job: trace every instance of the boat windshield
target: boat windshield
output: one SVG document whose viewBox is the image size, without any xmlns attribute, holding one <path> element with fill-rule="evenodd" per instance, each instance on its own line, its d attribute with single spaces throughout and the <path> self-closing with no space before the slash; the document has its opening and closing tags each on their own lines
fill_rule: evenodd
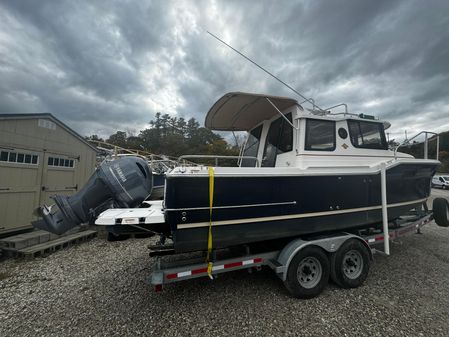
<svg viewBox="0 0 449 337">
<path fill-rule="evenodd" d="M 360 148 L 373 149 L 381 149 L 385 150 L 389 148 L 385 137 L 384 127 L 382 123 L 377 123 L 362 121 L 348 120 L 348 124 L 349 128 L 351 141 L 354 147 Z"/>
<path fill-rule="evenodd" d="M 257 157 L 260 141 L 263 125 L 260 125 L 249 132 L 248 138 L 242 155 L 244 156 Z M 256 159 L 252 159 L 248 158 L 246 159 L 242 159 L 241 164 L 240 166 L 245 167 L 255 167 L 257 162 Z"/>
</svg>

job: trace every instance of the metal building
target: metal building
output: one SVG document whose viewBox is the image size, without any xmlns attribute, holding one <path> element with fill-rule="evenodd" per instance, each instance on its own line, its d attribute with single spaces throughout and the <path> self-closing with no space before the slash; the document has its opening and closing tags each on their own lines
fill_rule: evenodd
<svg viewBox="0 0 449 337">
<path fill-rule="evenodd" d="M 50 196 L 56 194 L 71 194 L 77 191 L 88 179 L 95 169 L 96 155 L 96 149 L 87 142 L 84 138 L 49 113 L 43 114 L 0 114 L 0 235 L 32 227 L 30 221 L 34 219 L 33 210 L 43 203 L 52 204 Z"/>
</svg>

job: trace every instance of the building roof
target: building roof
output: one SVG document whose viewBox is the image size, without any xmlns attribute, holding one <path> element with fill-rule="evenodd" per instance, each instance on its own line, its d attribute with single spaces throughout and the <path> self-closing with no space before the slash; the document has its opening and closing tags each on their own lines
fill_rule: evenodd
<svg viewBox="0 0 449 337">
<path fill-rule="evenodd" d="M 99 151 L 83 137 L 75 131 L 69 127 L 50 113 L 35 113 L 1 114 L 0 112 L 0 120 L 26 119 L 48 119 L 50 120 L 75 137 L 92 149 L 96 152 Z"/>
<path fill-rule="evenodd" d="M 264 120 L 268 120 L 279 113 L 267 99 L 267 98 L 281 111 L 282 111 L 294 105 L 299 105 L 295 99 L 283 97 L 260 94 L 256 94 L 239 92 L 230 92 L 221 97 L 210 109 L 205 120 L 205 126 L 211 130 L 228 131 L 245 131 L 249 130 Z"/>
</svg>

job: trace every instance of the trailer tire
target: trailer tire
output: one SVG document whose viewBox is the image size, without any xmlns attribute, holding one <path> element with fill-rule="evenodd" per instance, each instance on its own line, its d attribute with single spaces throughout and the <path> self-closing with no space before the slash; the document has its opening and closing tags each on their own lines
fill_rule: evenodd
<svg viewBox="0 0 449 337">
<path fill-rule="evenodd" d="M 439 227 L 449 227 L 449 205 L 448 201 L 444 198 L 435 198 L 433 202 L 433 214 L 435 221 Z"/>
<path fill-rule="evenodd" d="M 285 282 L 284 283 L 289 292 L 295 297 L 305 299 L 312 298 L 320 294 L 328 283 L 330 270 L 329 265 L 329 260 L 325 252 L 321 248 L 314 246 L 307 246 L 299 251 L 292 259 L 289 265 Z"/>
<path fill-rule="evenodd" d="M 366 246 L 358 239 L 348 239 L 338 250 L 338 251 L 331 255 L 330 263 L 331 277 L 332 281 L 343 288 L 355 288 L 361 285 L 366 279 L 369 273 L 370 261 L 370 255 Z"/>
</svg>

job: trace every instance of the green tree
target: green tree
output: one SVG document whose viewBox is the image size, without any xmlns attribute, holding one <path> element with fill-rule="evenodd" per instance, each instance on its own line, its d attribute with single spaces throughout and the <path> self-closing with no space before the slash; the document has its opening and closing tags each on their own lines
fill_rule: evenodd
<svg viewBox="0 0 449 337">
<path fill-rule="evenodd" d="M 127 147 L 127 137 L 126 132 L 122 131 L 117 131 L 117 132 L 109 137 L 106 141 L 107 142 L 111 144 L 119 146 L 125 148 Z"/>
<path fill-rule="evenodd" d="M 131 136 L 126 139 L 126 148 L 131 149 L 139 150 L 143 150 L 145 149 L 144 145 L 144 141 L 141 137 L 135 136 Z"/>
<path fill-rule="evenodd" d="M 162 154 L 172 156 L 180 156 L 186 154 L 201 154 L 234 155 L 238 154 L 238 148 L 230 146 L 221 136 L 201 126 L 195 118 L 191 118 L 187 121 L 182 117 L 172 117 L 168 114 L 164 114 L 157 112 L 154 117 L 149 123 L 150 127 L 139 132 L 138 136 L 127 136 L 126 132 L 122 131 L 118 131 L 107 139 L 107 142 L 125 148 L 137 150 L 144 150 L 156 154 Z"/>
<path fill-rule="evenodd" d="M 98 141 L 102 141 L 103 143 L 104 139 L 95 134 L 90 136 L 85 137 L 86 140 Z"/>
</svg>

